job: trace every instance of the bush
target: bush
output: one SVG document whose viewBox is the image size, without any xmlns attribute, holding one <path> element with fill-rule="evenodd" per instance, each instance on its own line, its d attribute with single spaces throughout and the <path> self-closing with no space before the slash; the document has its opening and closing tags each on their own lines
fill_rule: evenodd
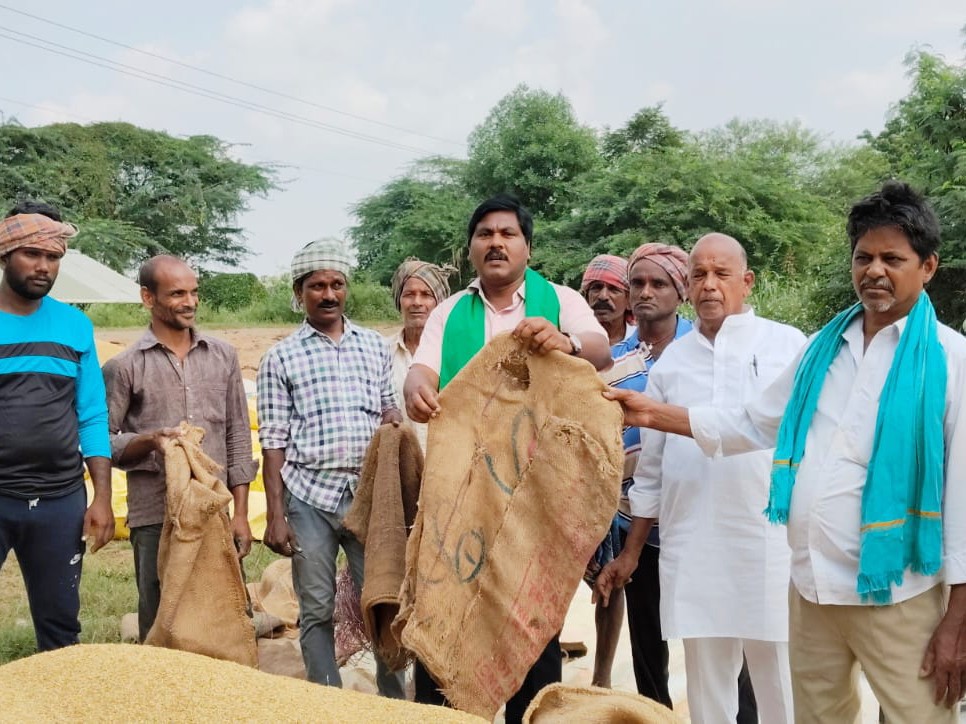
<svg viewBox="0 0 966 724">
<path fill-rule="evenodd" d="M 390 289 L 373 281 L 365 275 L 355 275 L 350 285 L 346 307 L 346 314 L 349 318 L 361 321 L 376 321 L 397 320 L 399 316 L 395 308 Z"/>
<path fill-rule="evenodd" d="M 814 276 L 807 276 L 794 280 L 787 276 L 781 277 L 771 271 L 757 274 L 751 297 L 747 301 L 754 307 L 756 315 L 793 326 L 808 335 L 818 327 L 809 303 L 817 294 L 821 280 Z"/>
<path fill-rule="evenodd" d="M 146 325 L 150 318 L 150 313 L 140 304 L 93 303 L 82 307 L 95 327 L 138 327 Z"/>
<path fill-rule="evenodd" d="M 240 323 L 263 324 L 291 324 L 298 323 L 302 318 L 302 314 L 294 312 L 291 307 L 292 289 L 288 276 L 278 276 L 265 279 L 263 287 L 265 294 L 245 308 L 231 315 L 231 320 L 225 320 L 226 324 L 233 322 Z"/>
<path fill-rule="evenodd" d="M 219 310 L 224 309 L 234 311 L 253 304 L 262 299 L 267 295 L 265 288 L 255 275 L 251 273 L 219 273 L 203 275 L 199 282 L 199 295 L 203 303 L 213 309 Z"/>
<path fill-rule="evenodd" d="M 212 287 L 207 287 L 208 293 L 202 291 L 197 320 L 199 326 L 281 325 L 298 324 L 303 318 L 302 313 L 291 311 L 292 289 L 289 277 L 284 275 L 256 280 L 257 288 L 245 280 L 255 277 L 250 274 L 221 274 L 216 277 L 228 278 L 227 282 L 217 282 L 212 293 Z M 366 275 L 353 277 L 349 288 L 346 313 L 352 319 L 363 323 L 393 321 L 399 318 L 394 306 L 389 288 L 379 285 Z M 150 313 L 139 304 L 91 304 L 84 309 L 96 327 L 144 327 L 150 320 Z M 223 300 L 230 299 L 229 303 L 217 307 L 210 294 Z M 226 285 L 230 288 L 224 295 L 218 290 L 220 285 Z M 236 294 L 231 284 L 248 291 Z M 228 304 L 238 304 L 243 296 L 246 302 L 234 308 Z"/>
</svg>

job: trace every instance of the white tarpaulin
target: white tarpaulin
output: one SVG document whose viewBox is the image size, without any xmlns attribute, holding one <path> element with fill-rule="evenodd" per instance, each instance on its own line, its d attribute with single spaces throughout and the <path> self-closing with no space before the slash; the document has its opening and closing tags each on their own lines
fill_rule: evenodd
<svg viewBox="0 0 966 724">
<path fill-rule="evenodd" d="M 76 250 L 69 249 L 61 261 L 58 277 L 50 293 L 51 297 L 65 303 L 141 303 L 139 285 L 108 267 Z"/>
</svg>

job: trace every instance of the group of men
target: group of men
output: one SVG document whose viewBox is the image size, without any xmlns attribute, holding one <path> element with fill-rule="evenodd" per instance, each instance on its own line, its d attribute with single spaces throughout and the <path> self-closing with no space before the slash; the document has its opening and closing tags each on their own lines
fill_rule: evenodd
<svg viewBox="0 0 966 724">
<path fill-rule="evenodd" d="M 341 546 L 357 585 L 363 578 L 363 546 L 343 527 L 368 443 L 381 423 L 413 424 L 425 449 L 425 423 L 442 413 L 438 393 L 493 336 L 509 331 L 534 354 L 560 352 L 587 360 L 611 387 L 605 395 L 624 405 L 626 466 L 620 508 L 585 577 L 595 590 L 598 639 L 593 683 L 606 686 L 625 609 L 638 692 L 669 705 L 667 638 L 683 639 L 692 722 L 746 721 L 760 711 L 763 722 L 854 721 L 858 715 L 857 672 L 861 665 L 889 722 L 951 721 L 966 678 L 966 506 L 962 395 L 966 382 L 966 340 L 938 322 L 923 288 L 938 266 L 939 226 L 928 204 L 907 185 L 892 182 L 851 209 L 848 225 L 857 302 L 808 341 L 797 329 L 758 317 L 746 302 L 755 280 L 740 242 L 722 234 L 706 234 L 689 251 L 660 243 L 644 243 L 628 257 L 597 256 L 585 270 L 580 293 L 548 281 L 529 266 L 534 220 L 516 198 L 499 194 L 478 206 L 467 226 L 467 255 L 477 276 L 466 289 L 450 295 L 447 268 L 407 259 L 392 278 L 392 294 L 404 327 L 388 340 L 345 317 L 351 257 L 343 243 L 326 238 L 304 246 L 291 262 L 293 305 L 305 315 L 302 325 L 266 353 L 257 373 L 257 407 L 267 505 L 266 545 L 291 559 L 308 680 L 340 686 L 333 630 L 336 556 Z M 140 269 L 141 298 L 152 317 L 139 342 L 98 369 L 91 325 L 82 314 L 47 297 L 74 227 L 45 205 L 19 205 L 0 224 L 0 403 L 20 424 L 0 426 L 0 564 L 12 548 L 22 567 L 41 651 L 77 642 L 78 583 L 86 536 L 95 550 L 113 536 L 109 466 L 126 469 L 142 639 L 153 624 L 159 601 L 157 551 L 164 511 L 163 443 L 182 421 L 205 428 L 204 449 L 221 466 L 234 501 L 232 528 L 240 559 L 251 547 L 246 494 L 255 475 L 246 398 L 236 354 L 230 346 L 196 330 L 197 277 L 183 261 L 165 256 L 150 259 Z M 553 638 L 506 707 L 506 721 L 517 722 L 540 688 L 561 678 L 561 650 Z M 414 675 L 417 702 L 446 703 L 430 675 L 417 660 Z M 383 695 L 403 697 L 403 680 L 377 659 L 377 685 Z M 86 507 L 81 459 L 90 471 L 95 497 Z M 687 301 L 695 313 L 694 327 L 678 310 Z"/>
<path fill-rule="evenodd" d="M 609 685 L 609 669 L 626 602 L 633 665 L 639 693 L 669 705 L 667 638 L 683 640 L 690 712 L 692 722 L 758 721 L 792 722 L 791 687 L 787 650 L 788 549 L 783 532 L 760 515 L 767 501 L 770 455 L 766 452 L 729 459 L 708 459 L 691 440 L 626 426 L 624 433 L 626 460 L 623 494 L 612 532 L 598 551 L 587 578 L 597 589 L 598 652 L 594 680 Z M 760 318 L 745 304 L 754 280 L 741 244 L 724 234 L 709 234 L 697 240 L 689 255 L 678 247 L 647 242 L 626 259 L 607 255 L 593 259 L 584 274 L 581 290 L 610 335 L 615 366 L 601 375 L 612 387 L 682 404 L 739 405 L 760 393 L 795 355 L 806 339 L 796 329 Z M 678 315 L 678 307 L 688 300 L 697 316 L 694 324 Z M 611 596 L 606 583 L 616 578 L 625 595 Z M 632 311 L 637 328 L 625 329 L 624 312 Z"/>
</svg>

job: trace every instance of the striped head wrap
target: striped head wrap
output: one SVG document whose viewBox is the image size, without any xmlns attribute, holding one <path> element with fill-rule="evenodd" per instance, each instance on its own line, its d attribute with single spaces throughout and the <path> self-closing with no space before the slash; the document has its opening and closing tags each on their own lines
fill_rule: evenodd
<svg viewBox="0 0 966 724">
<path fill-rule="evenodd" d="M 628 266 L 628 275 L 632 268 L 638 261 L 645 259 L 656 264 L 669 275 L 681 301 L 686 300 L 688 255 L 682 248 L 675 246 L 654 242 L 641 245 L 630 255 Z"/>
<path fill-rule="evenodd" d="M 598 281 L 619 288 L 625 292 L 629 292 L 628 277 L 628 265 L 626 260 L 618 256 L 605 254 L 594 257 L 588 265 L 583 275 L 580 290 L 584 295 L 591 283 Z"/>
<path fill-rule="evenodd" d="M 456 269 L 450 266 L 439 266 L 413 258 L 409 258 L 399 265 L 392 277 L 391 284 L 392 295 L 397 310 L 401 312 L 401 299 L 404 286 L 410 278 L 417 278 L 428 286 L 438 304 L 450 295 L 450 290 L 448 278 Z"/>
<path fill-rule="evenodd" d="M 75 225 L 56 221 L 42 214 L 17 214 L 0 220 L 0 257 L 5 256 L 15 250 L 24 247 L 33 247 L 62 254 L 66 252 L 68 240 L 77 234 L 78 230 Z"/>
</svg>

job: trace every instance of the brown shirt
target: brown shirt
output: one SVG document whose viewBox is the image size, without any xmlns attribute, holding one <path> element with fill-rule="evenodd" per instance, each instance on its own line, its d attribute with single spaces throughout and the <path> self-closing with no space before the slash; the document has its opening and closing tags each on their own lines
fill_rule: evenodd
<svg viewBox="0 0 966 724">
<path fill-rule="evenodd" d="M 253 459 L 249 414 L 237 353 L 228 343 L 194 331 L 191 346 L 183 362 L 160 342 L 149 328 L 141 339 L 103 365 L 107 396 L 113 461 L 115 466 L 127 446 L 136 435 L 176 426 L 183 421 L 206 430 L 201 448 L 224 469 L 224 478 L 229 488 L 250 483 L 257 473 L 258 463 Z M 165 477 L 162 457 L 153 451 L 140 461 L 123 467 L 127 472 L 128 527 L 134 527 L 163 523 L 165 508 Z"/>
</svg>

